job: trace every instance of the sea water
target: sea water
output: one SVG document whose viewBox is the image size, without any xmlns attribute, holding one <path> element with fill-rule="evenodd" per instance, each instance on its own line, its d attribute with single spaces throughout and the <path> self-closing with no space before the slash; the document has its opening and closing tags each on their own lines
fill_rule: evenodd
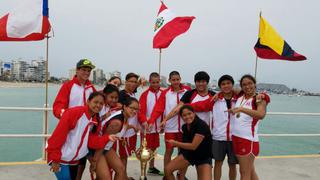
<svg viewBox="0 0 320 180">
<path fill-rule="evenodd" d="M 259 123 L 259 133 L 268 134 L 316 134 L 320 134 L 320 116 L 272 115 L 268 115 Z M 260 137 L 260 155 L 281 155 L 320 154 L 320 136 L 317 137 Z M 42 134 L 43 118 L 43 112 L 39 111 L 0 111 L 0 134 Z M 42 151 L 42 138 L 0 138 L 0 162 L 15 161 L 32 161 L 40 158 Z M 45 101 L 45 88 L 0 88 L 0 107 L 44 107 Z M 313 112 L 320 113 L 320 97 L 303 96 L 271 95 L 271 102 L 268 106 L 268 112 Z M 49 104 L 50 108 L 59 89 L 59 86 L 49 86 Z M 58 120 L 49 111 L 49 132 L 51 133 L 57 124 Z M 164 143 L 162 138 L 161 145 L 157 152 L 163 155 L 164 151 Z"/>
</svg>

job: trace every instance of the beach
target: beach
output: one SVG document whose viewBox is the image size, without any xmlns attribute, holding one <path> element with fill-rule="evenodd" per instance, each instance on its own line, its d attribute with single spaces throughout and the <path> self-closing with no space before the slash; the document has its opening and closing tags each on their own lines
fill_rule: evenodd
<svg viewBox="0 0 320 180">
<path fill-rule="evenodd" d="M 45 88 L 45 83 L 33 82 L 14 82 L 0 81 L 0 88 L 41 88 L 41 87 Z M 62 85 L 60 84 L 52 83 L 48 83 L 50 87 L 58 86 L 58 87 Z"/>
</svg>

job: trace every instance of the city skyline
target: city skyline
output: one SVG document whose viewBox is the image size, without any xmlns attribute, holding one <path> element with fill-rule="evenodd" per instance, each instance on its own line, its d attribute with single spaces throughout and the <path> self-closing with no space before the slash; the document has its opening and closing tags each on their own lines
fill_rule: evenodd
<svg viewBox="0 0 320 180">
<path fill-rule="evenodd" d="M 200 2 L 180 0 L 176 1 L 165 1 L 166 5 L 178 15 L 185 16 L 192 15 L 196 17 L 189 31 L 175 40 L 168 49 L 163 50 L 162 59 L 162 70 L 161 75 L 167 76 L 171 70 L 178 70 L 181 74 L 183 81 L 193 82 L 193 77 L 196 72 L 202 70 L 207 71 L 212 79 L 217 79 L 224 74 L 231 74 L 237 82 L 243 74 L 254 74 L 255 54 L 253 47 L 257 40 L 259 17 L 260 10 L 267 20 L 292 47 L 296 51 L 306 56 L 309 60 L 302 62 L 259 60 L 257 78 L 258 82 L 285 84 L 292 88 L 304 89 L 314 92 L 320 92 L 320 83 L 314 83 L 313 77 L 320 76 L 318 69 L 320 65 L 320 55 L 315 48 L 318 43 L 320 26 L 313 22 L 320 17 L 320 13 L 317 9 L 320 3 L 314 0 L 307 1 L 291 0 L 278 1 L 274 0 L 246 1 L 216 1 L 204 0 Z M 67 2 L 61 1 L 49 1 L 50 18 L 55 34 L 49 41 L 49 70 L 53 76 L 67 76 L 69 68 L 74 67 L 77 61 L 82 58 L 89 58 L 99 68 L 107 72 L 118 70 L 125 74 L 132 71 L 147 77 L 151 71 L 158 71 L 158 50 L 152 48 L 153 27 L 158 9 L 160 5 L 159 1 L 125 2 L 118 1 L 110 3 L 103 1 L 92 2 L 71 0 Z M 36 55 L 45 55 L 45 41 L 39 42 L 26 42 L 16 43 L 0 42 L 0 59 L 32 58 Z M 7 12 L 20 0 L 0 1 L 0 17 Z M 77 4 L 77 8 L 74 8 L 73 4 Z"/>
</svg>

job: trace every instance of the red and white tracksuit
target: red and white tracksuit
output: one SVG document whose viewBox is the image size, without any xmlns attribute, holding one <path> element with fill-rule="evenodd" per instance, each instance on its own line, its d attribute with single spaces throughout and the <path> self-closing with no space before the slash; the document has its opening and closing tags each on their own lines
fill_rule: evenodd
<svg viewBox="0 0 320 180">
<path fill-rule="evenodd" d="M 80 83 L 76 76 L 75 75 L 73 79 L 69 81 L 64 83 L 60 89 L 53 104 L 53 113 L 56 118 L 60 119 L 63 112 L 65 110 L 72 107 L 85 105 L 87 100 L 91 93 L 96 91 L 96 90 L 89 80 L 83 85 Z"/>
<path fill-rule="evenodd" d="M 226 101 L 223 95 L 224 94 L 218 94 L 218 100 L 214 102 L 211 98 L 203 101 L 199 101 L 191 104 L 195 111 L 205 112 L 212 111 L 212 117 L 213 121 L 212 130 L 212 139 L 220 141 L 231 141 L 233 122 L 234 115 L 233 115 L 227 111 L 228 109 Z M 231 107 L 234 107 L 237 100 L 237 99 L 236 95 L 231 98 Z"/>
<path fill-rule="evenodd" d="M 78 160 L 86 156 L 88 152 L 88 147 L 95 149 L 102 149 L 106 144 L 109 140 L 109 135 L 99 136 L 98 132 L 92 133 L 91 131 L 94 126 L 98 123 L 96 118 L 90 116 L 88 106 L 77 106 L 69 109 L 65 111 L 53 133 L 48 140 L 48 145 L 46 149 L 48 153 L 48 163 L 55 162 L 59 163 L 72 164 L 77 164 Z"/>
<path fill-rule="evenodd" d="M 167 116 L 179 103 L 181 98 L 184 94 L 186 91 L 190 90 L 190 87 L 182 85 L 181 84 L 181 89 L 177 92 L 174 91 L 172 87 L 170 87 L 163 91 L 160 96 L 151 114 L 150 120 L 148 122 L 149 124 L 153 124 L 161 115 Z M 167 120 L 165 128 L 164 132 L 168 133 L 173 133 L 182 132 L 182 127 L 183 121 L 180 117 L 179 115 L 175 115 L 175 116 L 168 120 Z"/>
</svg>

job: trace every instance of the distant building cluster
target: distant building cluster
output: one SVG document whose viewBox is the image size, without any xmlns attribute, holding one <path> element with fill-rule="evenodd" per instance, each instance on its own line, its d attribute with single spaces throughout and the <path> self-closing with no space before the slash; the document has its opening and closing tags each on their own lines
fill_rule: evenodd
<svg viewBox="0 0 320 180">
<path fill-rule="evenodd" d="M 96 68 L 94 70 L 93 69 L 89 78 L 90 81 L 95 84 L 100 85 L 104 85 L 107 80 L 114 76 L 120 77 L 121 79 L 121 73 L 120 71 L 116 71 L 104 73 L 102 69 Z M 69 69 L 69 79 L 72 79 L 76 73 L 76 69 Z"/>
<path fill-rule="evenodd" d="M 20 59 L 16 60 L 12 60 L 11 62 L 8 62 L 0 60 L 0 80 L 9 81 L 17 81 L 38 82 L 45 82 L 46 72 L 45 65 L 46 67 L 46 61 L 41 58 L 38 59 L 33 60 L 32 59 L 30 63 L 24 60 Z"/>
</svg>

